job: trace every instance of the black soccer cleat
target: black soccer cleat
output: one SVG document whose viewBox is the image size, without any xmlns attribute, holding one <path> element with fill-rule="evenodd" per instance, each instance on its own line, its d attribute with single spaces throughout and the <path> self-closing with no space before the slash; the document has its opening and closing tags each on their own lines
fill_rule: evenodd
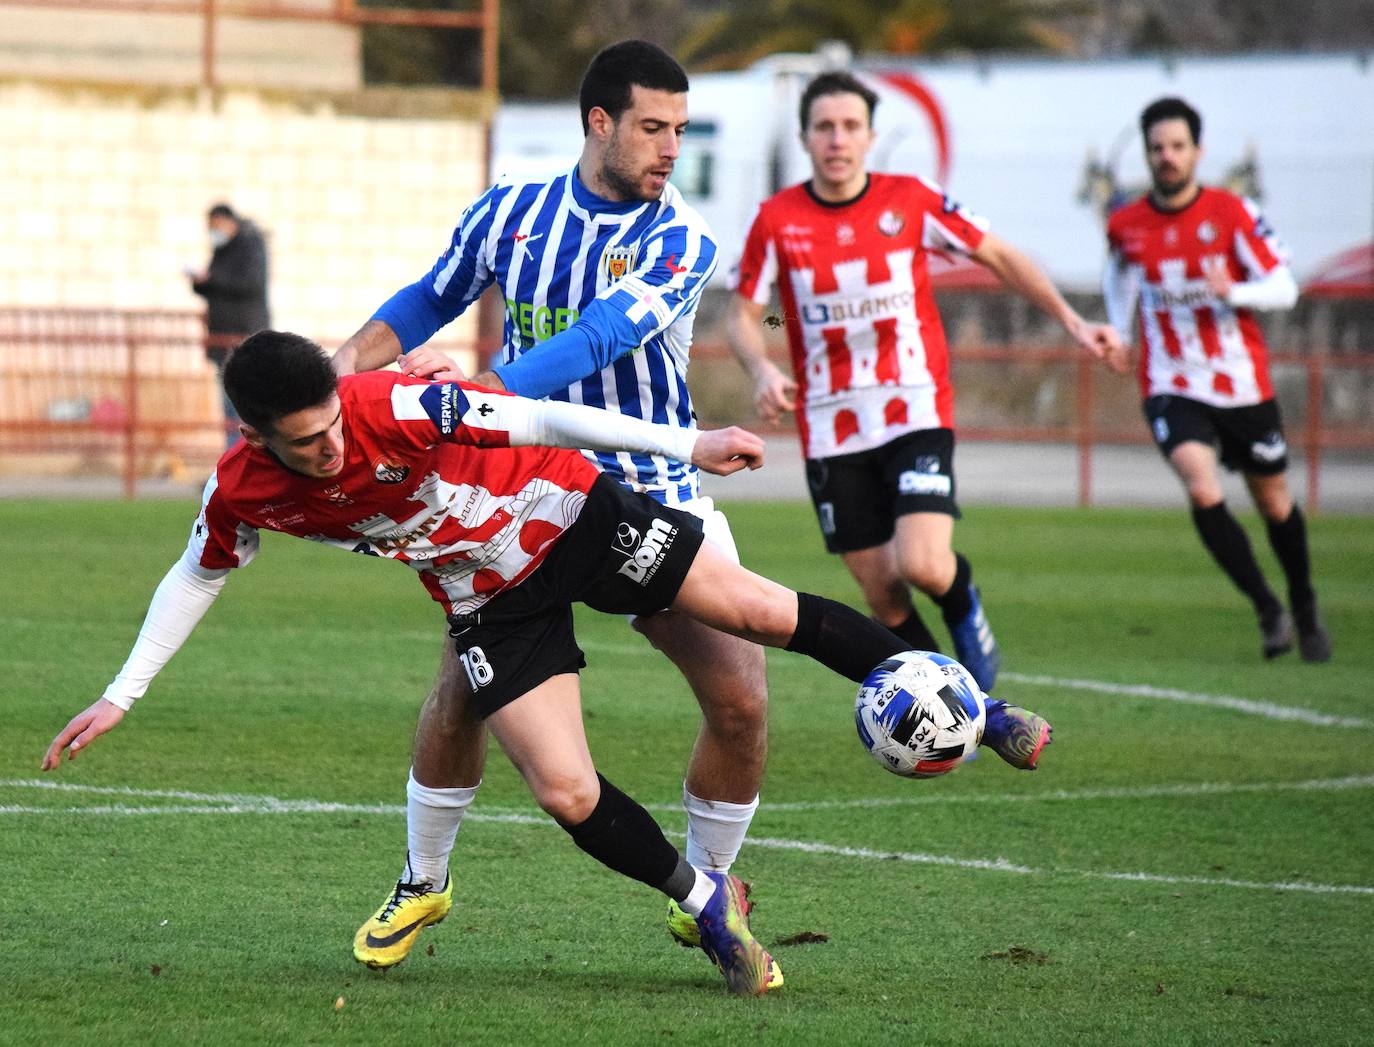
<svg viewBox="0 0 1374 1047">
<path fill-rule="evenodd" d="M 1260 612 L 1259 622 L 1262 639 L 1262 652 L 1265 659 L 1273 659 L 1291 650 L 1294 642 L 1294 622 L 1289 613 L 1276 603 L 1272 609 Z"/>
</svg>

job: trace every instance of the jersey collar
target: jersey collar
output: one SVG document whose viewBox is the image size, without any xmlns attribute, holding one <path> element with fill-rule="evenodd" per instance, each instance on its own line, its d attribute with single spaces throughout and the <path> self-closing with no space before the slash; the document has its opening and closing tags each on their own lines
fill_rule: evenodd
<svg viewBox="0 0 1374 1047">
<path fill-rule="evenodd" d="M 828 201 L 821 198 L 816 194 L 812 180 L 808 179 L 804 184 L 804 188 L 812 201 L 824 208 L 836 209 L 849 206 L 861 200 L 869 190 L 871 183 L 871 175 L 866 173 L 863 187 L 856 195 L 848 199 L 840 201 Z"/>
<path fill-rule="evenodd" d="M 580 179 L 576 164 L 570 174 L 568 181 L 569 194 L 574 207 L 588 216 L 606 215 L 615 216 L 622 216 L 634 213 L 646 206 L 647 201 L 632 200 L 622 201 L 611 201 L 601 197 L 588 188 Z"/>
<path fill-rule="evenodd" d="M 1182 214 L 1200 201 L 1207 191 L 1205 186 L 1199 184 L 1196 194 L 1186 203 L 1176 208 L 1167 208 L 1160 205 L 1155 199 L 1152 192 L 1146 192 L 1146 199 L 1149 205 L 1156 213 L 1166 216 L 1173 216 Z"/>
</svg>

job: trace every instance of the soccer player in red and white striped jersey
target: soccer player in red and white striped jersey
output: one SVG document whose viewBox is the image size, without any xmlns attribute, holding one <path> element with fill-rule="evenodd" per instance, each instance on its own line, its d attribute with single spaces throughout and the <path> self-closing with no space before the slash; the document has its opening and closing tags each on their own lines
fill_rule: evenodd
<svg viewBox="0 0 1374 1047">
<path fill-rule="evenodd" d="M 58 731 L 41 764 L 51 771 L 115 727 L 200 622 L 232 571 L 252 561 L 263 527 L 370 556 L 407 562 L 445 610 L 462 677 L 452 710 L 484 754 L 484 724 L 526 780 L 536 799 L 582 849 L 612 870 L 659 889 L 681 907 L 733 993 L 758 995 L 783 983 L 777 965 L 749 931 L 743 884 L 738 878 L 678 853 L 646 810 L 595 771 L 583 729 L 578 671 L 585 663 L 573 631 L 574 601 L 608 613 L 649 616 L 668 608 L 734 636 L 808 655 L 856 683 L 905 648 L 905 642 L 860 613 L 823 597 L 796 592 L 748 571 L 706 539 L 701 518 L 622 485 L 570 448 L 665 455 L 723 475 L 762 463 L 762 441 L 738 428 L 703 431 L 640 420 L 584 405 L 533 401 L 477 386 L 385 373 L 338 377 L 320 346 L 294 334 L 264 330 L 241 343 L 226 365 L 224 385 L 236 408 L 245 440 L 221 457 L 185 551 L 158 586 L 133 651 L 103 696 Z M 355 958 L 375 968 L 403 961 L 421 930 L 448 915 L 454 890 L 446 869 L 457 829 L 444 840 L 444 881 L 402 882 L 355 938 Z M 1043 718 L 982 695 L 988 719 L 980 741 L 1016 768 L 1034 770 L 1049 730 Z M 415 744 L 441 747 L 451 740 L 446 729 Z M 472 788 L 456 798 L 459 814 L 474 798 Z"/>
<path fill-rule="evenodd" d="M 801 99 L 802 141 L 812 160 L 812 179 L 765 200 L 754 221 L 737 272 L 729 328 L 733 349 L 755 381 L 755 401 L 768 420 L 796 409 L 811 491 L 827 550 L 840 555 L 859 584 L 875 617 L 917 648 L 935 649 L 935 641 L 913 605 L 911 586 L 928 594 L 940 608 L 959 658 L 985 690 L 993 685 L 1000 659 L 965 558 L 952 549 L 953 522 L 959 515 L 952 467 L 954 414 L 947 345 L 926 270 L 929 251 L 956 251 L 986 266 L 1011 288 L 1060 322 L 1077 343 L 1097 358 L 1119 345 L 1111 327 L 1084 322 L 1026 255 L 987 231 L 987 223 L 959 206 L 935 185 L 915 177 L 868 173 L 864 161 L 873 141 L 874 92 L 849 73 L 826 73 L 811 81 Z M 768 360 L 761 326 L 774 282 L 778 285 L 794 376 L 791 380 Z"/>
<path fill-rule="evenodd" d="M 1115 212 L 1108 221 L 1109 258 L 1103 285 L 1109 318 L 1124 331 L 1132 329 L 1137 296 L 1141 351 L 1138 371 L 1145 412 L 1155 441 L 1186 489 L 1195 525 L 1208 551 L 1254 606 L 1262 634 L 1262 654 L 1270 659 L 1291 649 L 1295 619 L 1301 656 L 1308 661 L 1327 661 L 1332 650 L 1311 583 L 1305 523 L 1286 482 L 1287 447 L 1269 370 L 1266 346 L 1254 310 L 1291 308 L 1298 294 L 1285 249 L 1252 201 L 1197 182 L 1196 167 L 1202 153 L 1200 115 L 1182 99 L 1163 97 L 1146 108 L 1139 119 L 1153 184 L 1149 194 Z M 1245 533 L 1226 507 L 1217 469 L 1218 462 L 1242 473 L 1286 576 L 1291 616 L 1266 582 Z"/>
</svg>

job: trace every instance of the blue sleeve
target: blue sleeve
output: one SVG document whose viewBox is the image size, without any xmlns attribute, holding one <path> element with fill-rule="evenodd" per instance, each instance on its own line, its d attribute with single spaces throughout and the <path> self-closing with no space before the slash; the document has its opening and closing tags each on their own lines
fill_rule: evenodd
<svg viewBox="0 0 1374 1047">
<path fill-rule="evenodd" d="M 453 233 L 449 247 L 437 260 L 428 275 L 392 295 L 374 314 L 372 319 L 386 323 L 396 334 L 406 352 L 418 347 L 467 309 L 493 281 L 494 276 L 487 263 L 485 247 L 499 203 L 512 188 L 508 185 L 498 185 L 491 188 L 465 211 Z"/>
<path fill-rule="evenodd" d="M 507 390 L 528 398 L 541 399 L 603 369 L 615 360 L 636 348 L 641 342 L 638 330 L 622 311 L 600 299 L 590 302 L 573 326 L 557 334 L 524 353 L 511 363 L 494 368 Z"/>
<path fill-rule="evenodd" d="M 374 313 L 372 319 L 386 323 L 398 337 L 404 352 L 408 352 L 424 343 L 458 314 L 447 315 L 438 296 L 433 293 L 430 279 L 427 277 L 397 291 Z"/>
</svg>

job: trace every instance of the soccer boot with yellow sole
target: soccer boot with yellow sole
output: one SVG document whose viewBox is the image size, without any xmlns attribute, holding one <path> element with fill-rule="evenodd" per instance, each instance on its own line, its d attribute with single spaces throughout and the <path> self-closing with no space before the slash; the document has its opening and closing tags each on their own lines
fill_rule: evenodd
<svg viewBox="0 0 1374 1047">
<path fill-rule="evenodd" d="M 679 906 L 677 902 L 669 900 L 666 923 L 670 935 L 681 947 L 696 949 L 701 947 L 700 931 L 694 918 Z M 783 983 L 783 976 L 776 962 L 770 959 L 770 976 L 767 988 L 772 989 L 780 987 Z M 753 887 L 751 882 L 741 880 L 744 899 L 744 911 L 747 918 L 754 905 L 747 899 Z"/>
<path fill-rule="evenodd" d="M 754 937 L 749 927 L 747 916 L 748 907 L 743 882 L 728 873 L 707 872 L 707 876 L 716 884 L 716 889 L 695 921 L 702 948 L 723 974 L 729 991 L 734 994 L 758 996 L 782 984 L 782 974 L 775 961 Z"/>
<path fill-rule="evenodd" d="M 986 724 L 981 744 L 992 749 L 1005 761 L 1018 769 L 1035 770 L 1044 747 L 1051 742 L 1052 727 L 1045 719 L 1028 710 L 1009 705 L 1003 701 L 985 698 Z"/>
<path fill-rule="evenodd" d="M 387 969 L 403 961 L 409 953 L 423 928 L 439 923 L 448 915 L 452 905 L 452 882 L 449 876 L 442 890 L 437 892 L 430 883 L 407 883 L 399 880 L 394 889 L 374 915 L 358 929 L 354 939 L 353 954 L 357 961 L 373 969 Z"/>
</svg>

